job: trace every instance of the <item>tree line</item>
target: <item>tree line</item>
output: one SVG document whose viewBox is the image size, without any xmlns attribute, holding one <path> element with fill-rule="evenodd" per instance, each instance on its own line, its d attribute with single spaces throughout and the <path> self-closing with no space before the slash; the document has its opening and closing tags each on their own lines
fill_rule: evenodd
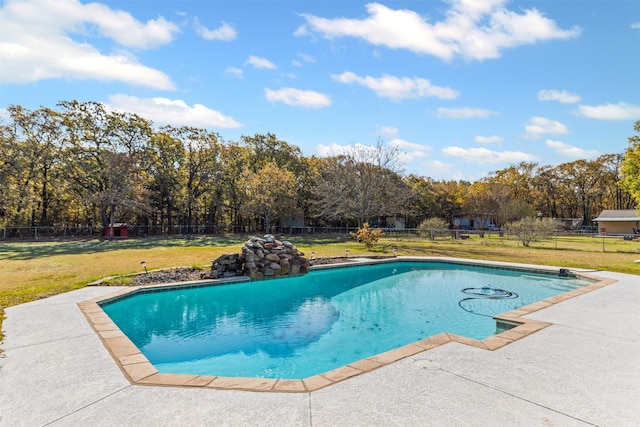
<svg viewBox="0 0 640 427">
<path fill-rule="evenodd" d="M 427 176 L 402 174 L 399 150 L 379 140 L 372 146 L 357 145 L 331 157 L 304 156 L 300 148 L 278 138 L 272 133 L 242 136 L 239 141 L 226 141 L 217 133 L 194 127 L 155 126 L 152 122 L 135 114 L 110 111 L 100 102 L 62 101 L 54 109 L 42 107 L 34 111 L 15 105 L 7 108 L 7 116 L 0 125 L 0 226 L 106 226 L 119 222 L 169 229 L 177 225 L 195 226 L 218 230 L 234 226 L 263 231 L 279 225 L 332 226 L 360 226 L 367 221 L 384 227 L 386 218 L 403 218 L 407 227 L 416 227 L 425 220 L 436 218 L 449 222 L 453 215 L 465 213 L 480 219 L 489 218 L 498 226 L 540 213 L 547 218 L 581 218 L 586 225 L 603 209 L 627 209 L 635 207 L 633 180 L 623 174 L 624 154 L 605 154 L 594 160 L 578 160 L 554 166 L 524 162 L 499 170 L 475 182 L 431 179 Z"/>
</svg>

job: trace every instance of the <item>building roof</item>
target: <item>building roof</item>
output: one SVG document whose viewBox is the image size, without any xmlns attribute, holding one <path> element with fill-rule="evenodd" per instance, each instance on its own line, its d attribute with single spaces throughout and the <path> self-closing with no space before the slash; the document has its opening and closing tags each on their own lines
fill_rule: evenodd
<svg viewBox="0 0 640 427">
<path fill-rule="evenodd" d="M 603 210 L 598 217 L 593 219 L 593 221 L 600 222 L 636 222 L 640 221 L 640 217 L 637 211 L 633 209 L 628 209 L 626 210 Z"/>
</svg>

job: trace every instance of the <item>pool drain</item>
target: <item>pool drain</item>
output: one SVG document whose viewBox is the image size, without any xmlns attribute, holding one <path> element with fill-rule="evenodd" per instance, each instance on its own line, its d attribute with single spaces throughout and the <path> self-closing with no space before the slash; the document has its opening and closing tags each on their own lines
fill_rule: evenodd
<svg viewBox="0 0 640 427">
<path fill-rule="evenodd" d="M 461 290 L 461 292 L 471 296 L 470 297 L 461 299 L 458 303 L 460 308 L 472 314 L 488 317 L 492 317 L 494 316 L 481 313 L 479 313 L 464 307 L 462 303 L 466 301 L 481 299 L 501 300 L 518 298 L 518 293 L 513 292 L 498 288 L 494 288 L 490 286 L 486 286 L 479 288 L 465 288 Z"/>
<path fill-rule="evenodd" d="M 437 370 L 441 368 L 441 366 L 439 363 L 424 359 L 419 359 L 414 362 L 414 365 L 418 367 L 427 370 Z"/>
</svg>

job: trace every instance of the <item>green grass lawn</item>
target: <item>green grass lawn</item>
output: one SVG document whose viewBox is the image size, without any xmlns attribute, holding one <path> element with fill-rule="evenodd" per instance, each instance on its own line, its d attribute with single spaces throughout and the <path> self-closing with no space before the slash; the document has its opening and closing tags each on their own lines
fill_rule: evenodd
<svg viewBox="0 0 640 427">
<path fill-rule="evenodd" d="M 211 261 L 222 254 L 239 252 L 247 236 L 227 236 L 189 239 L 135 239 L 112 241 L 92 240 L 88 241 L 40 242 L 31 243 L 13 242 L 0 244 L 0 328 L 4 308 L 80 288 L 93 281 L 108 276 L 125 275 L 143 271 L 141 262 L 145 260 L 148 270 L 180 266 L 195 266 L 207 269 Z M 640 275 L 640 264 L 633 261 L 640 258 L 640 242 L 611 238 L 587 237 L 564 236 L 556 238 L 550 237 L 524 248 L 514 237 L 484 236 L 473 235 L 467 240 L 454 240 L 446 236 L 432 240 L 420 237 L 397 237 L 387 234 L 371 250 L 347 237 L 325 236 L 279 236 L 289 240 L 309 257 L 313 251 L 316 257 L 344 256 L 347 249 L 350 256 L 375 255 L 392 255 L 395 247 L 400 255 L 423 256 L 440 256 L 468 258 L 613 271 Z"/>
</svg>

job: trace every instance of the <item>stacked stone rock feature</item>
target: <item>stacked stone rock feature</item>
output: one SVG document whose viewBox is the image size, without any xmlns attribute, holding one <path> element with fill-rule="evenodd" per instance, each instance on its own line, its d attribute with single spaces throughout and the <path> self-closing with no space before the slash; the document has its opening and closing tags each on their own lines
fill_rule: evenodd
<svg viewBox="0 0 640 427">
<path fill-rule="evenodd" d="M 244 262 L 241 258 L 240 254 L 224 254 L 212 262 L 211 270 L 209 277 L 214 279 L 240 276 L 244 276 L 243 265 Z"/>
<path fill-rule="evenodd" d="M 264 238 L 251 237 L 243 246 L 241 254 L 233 254 L 223 255 L 212 263 L 211 277 L 215 278 L 245 275 L 255 279 L 259 279 L 267 277 L 276 277 L 290 275 L 305 274 L 309 268 L 309 263 L 302 252 L 298 251 L 292 243 L 275 239 L 273 235 L 265 235 Z"/>
</svg>

